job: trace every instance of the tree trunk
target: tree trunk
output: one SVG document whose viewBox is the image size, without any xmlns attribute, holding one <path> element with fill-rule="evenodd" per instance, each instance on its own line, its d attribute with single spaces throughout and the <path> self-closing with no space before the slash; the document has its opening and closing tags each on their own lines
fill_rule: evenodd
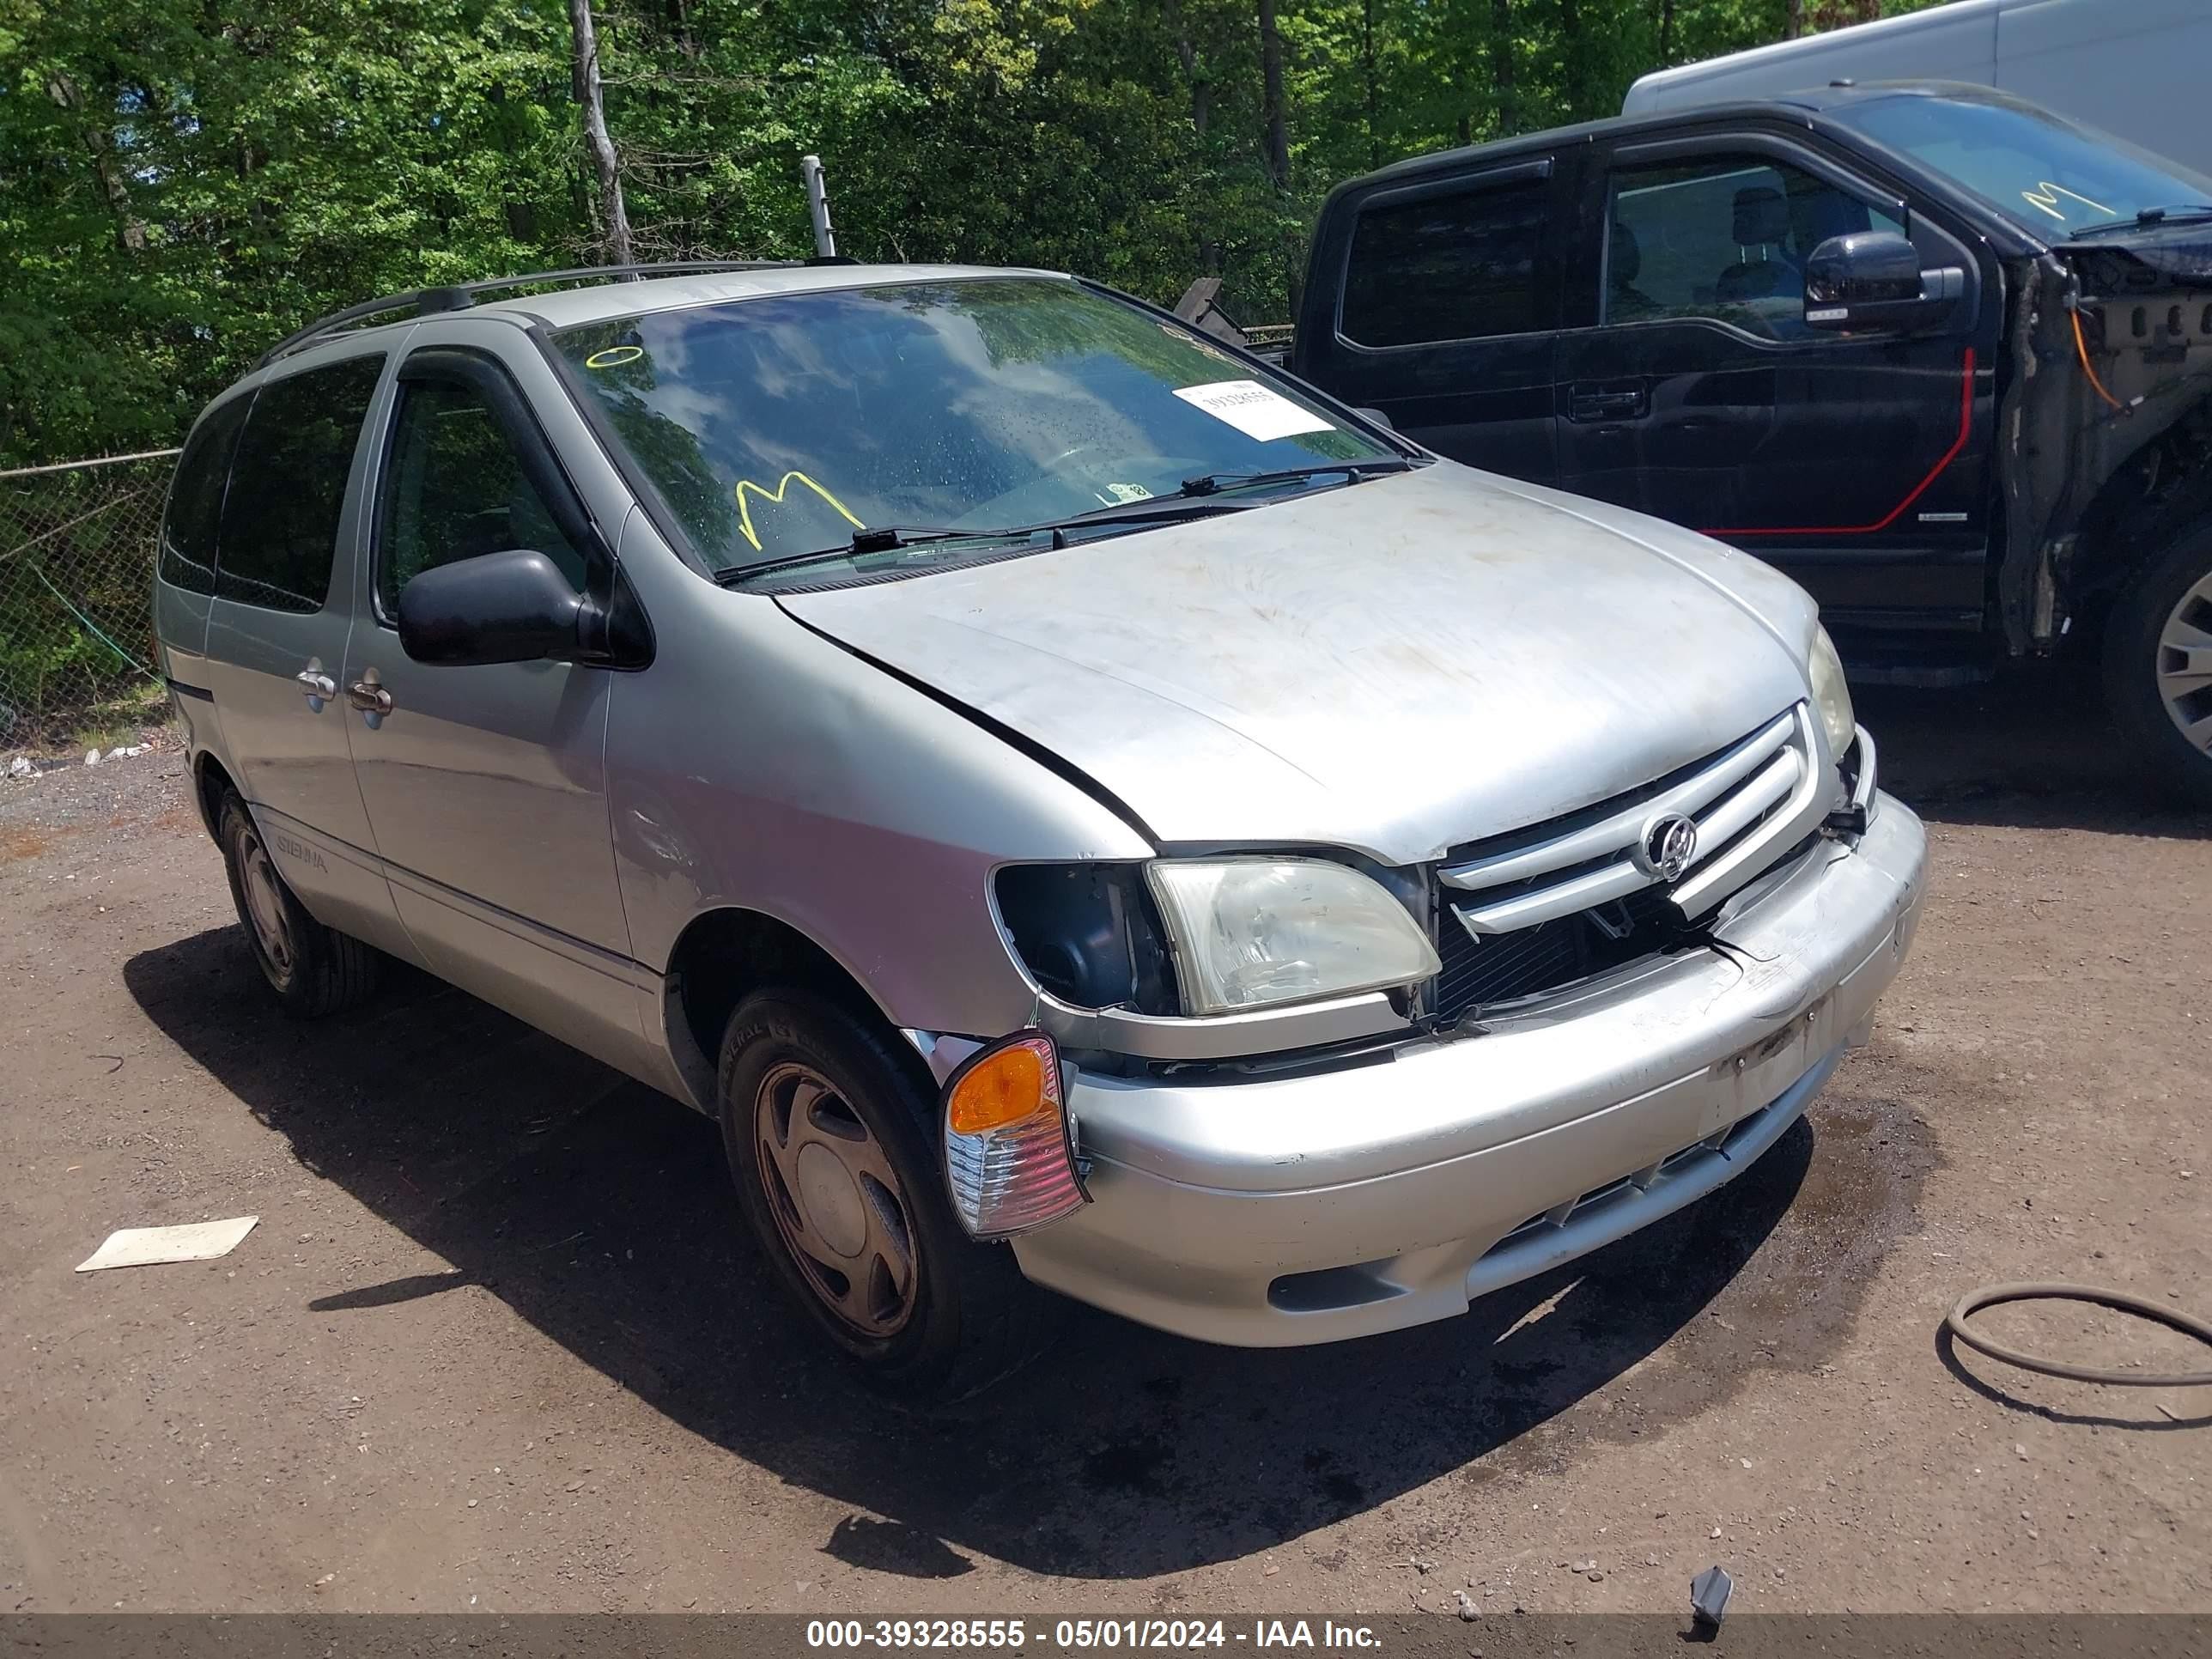
<svg viewBox="0 0 2212 1659">
<path fill-rule="evenodd" d="M 1677 0 L 1662 0 L 1658 34 L 1659 63 L 1662 67 L 1671 65 L 1673 59 L 1673 40 Z"/>
<path fill-rule="evenodd" d="M 582 108 L 584 136 L 599 183 L 603 223 L 603 240 L 608 262 L 620 266 L 634 263 L 631 233 L 623 192 L 617 152 L 605 123 L 598 48 L 589 0 L 567 0 L 572 27 L 572 79 L 574 96 Z"/>
<path fill-rule="evenodd" d="M 1210 121 L 1211 86 L 1200 75 L 1196 53 L 1187 21 L 1179 3 L 1170 0 L 1164 11 L 1174 36 L 1178 60 L 1191 95 L 1191 118 L 1194 132 L 1202 139 L 1206 134 Z"/>
<path fill-rule="evenodd" d="M 1593 79 L 1587 68 L 1588 55 L 1577 0 L 1559 0 L 1561 52 L 1565 85 L 1564 88 L 1567 116 L 1570 120 L 1583 119 L 1588 112 L 1587 100 Z"/>
<path fill-rule="evenodd" d="M 1804 0 L 1787 0 L 1784 39 L 1794 40 L 1801 37 L 1804 31 Z"/>
<path fill-rule="evenodd" d="M 1497 125 L 1496 136 L 1508 136 L 1518 130 L 1518 110 L 1511 39 L 1512 20 L 1511 0 L 1491 0 L 1492 19 L 1490 55 Z"/>
<path fill-rule="evenodd" d="M 1287 191 L 1291 184 L 1284 83 L 1284 47 L 1278 21 L 1277 0 L 1258 0 L 1258 17 L 1262 57 L 1265 133 L 1264 160 L 1270 179 L 1279 191 Z"/>
<path fill-rule="evenodd" d="M 1372 168 L 1381 166 L 1381 149 L 1378 130 L 1378 91 L 1375 40 L 1375 0 L 1363 0 L 1362 23 L 1362 51 L 1364 86 L 1364 127 L 1369 152 L 1368 166 Z"/>
<path fill-rule="evenodd" d="M 92 161 L 101 191 L 115 217 L 118 246 L 127 254 L 143 252 L 147 245 L 147 228 L 133 210 L 123 169 L 118 163 L 113 136 L 84 110 L 84 100 L 75 82 L 64 74 L 56 74 L 48 83 L 47 93 L 56 105 L 77 118 L 81 138 Z"/>
</svg>

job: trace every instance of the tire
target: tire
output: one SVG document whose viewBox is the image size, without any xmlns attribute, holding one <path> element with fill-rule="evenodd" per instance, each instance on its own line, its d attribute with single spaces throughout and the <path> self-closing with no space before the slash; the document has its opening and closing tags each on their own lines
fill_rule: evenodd
<svg viewBox="0 0 2212 1659">
<path fill-rule="evenodd" d="M 812 994 L 775 989 L 741 1001 L 726 1028 L 717 1071 L 717 1109 L 740 1206 L 779 1283 L 818 1333 L 881 1388 L 915 1403 L 947 1404 L 1010 1375 L 1037 1349 L 1046 1297 L 1023 1279 L 1010 1248 L 971 1241 L 960 1228 L 944 1194 L 933 1132 L 938 1106 L 889 1032 Z"/>
<path fill-rule="evenodd" d="M 2192 526 L 2142 569 L 2124 592 L 2108 620 L 2103 643 L 2105 690 L 2109 710 L 2133 757 L 2158 787 L 2191 805 L 2212 809 L 2212 679 L 2198 684 L 2171 676 L 2182 664 L 2177 641 L 2203 635 L 2203 648 L 2212 649 L 2212 520 Z M 2201 724 L 2194 738 L 2182 727 L 2185 720 Z"/>
<path fill-rule="evenodd" d="M 227 793 L 217 812 L 217 833 L 236 909 L 257 965 L 285 1012 L 298 1018 L 319 1018 L 356 1006 L 374 994 L 382 960 L 370 946 L 316 921 L 285 883 L 242 799 L 234 791 Z"/>
</svg>

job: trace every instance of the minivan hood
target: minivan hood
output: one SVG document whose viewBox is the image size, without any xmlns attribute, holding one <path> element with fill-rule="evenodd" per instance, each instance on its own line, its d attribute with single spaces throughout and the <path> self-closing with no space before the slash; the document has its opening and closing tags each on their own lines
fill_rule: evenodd
<svg viewBox="0 0 2212 1659">
<path fill-rule="evenodd" d="M 1657 520 L 1439 461 L 1318 495 L 908 580 L 780 596 L 803 623 L 1043 746 L 1118 798 L 1161 845 L 1344 847 L 1399 866 L 1618 794 L 1723 747 L 1807 695 L 1804 659 L 1815 613 L 1801 588 L 1749 557 Z"/>
</svg>

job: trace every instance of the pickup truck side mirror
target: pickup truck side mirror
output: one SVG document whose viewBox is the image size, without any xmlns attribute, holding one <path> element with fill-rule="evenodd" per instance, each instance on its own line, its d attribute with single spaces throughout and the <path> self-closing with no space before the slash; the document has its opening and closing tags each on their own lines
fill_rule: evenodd
<svg viewBox="0 0 2212 1659">
<path fill-rule="evenodd" d="M 1355 408 L 1353 412 L 1374 425 L 1387 430 L 1395 430 L 1394 423 L 1387 413 L 1377 408 L 1363 406 Z"/>
<path fill-rule="evenodd" d="M 397 623 L 400 642 L 408 658 L 429 665 L 475 665 L 566 658 L 577 654 L 586 602 L 544 553 L 530 550 L 507 550 L 469 557 L 423 571 L 411 579 L 399 592 Z"/>
<path fill-rule="evenodd" d="M 1899 330 L 1922 326 L 1946 317 L 1965 295 L 1966 273 L 1956 266 L 1923 271 L 1917 250 L 1904 234 L 1892 230 L 1871 230 L 1832 236 L 1816 246 L 1806 263 L 1804 321 L 1808 328 L 1827 331 Z"/>
</svg>

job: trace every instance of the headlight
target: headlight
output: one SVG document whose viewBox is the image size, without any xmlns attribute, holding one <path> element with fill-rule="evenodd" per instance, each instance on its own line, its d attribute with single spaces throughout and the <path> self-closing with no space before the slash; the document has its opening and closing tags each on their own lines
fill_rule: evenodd
<svg viewBox="0 0 2212 1659">
<path fill-rule="evenodd" d="M 1173 943 L 1187 1013 L 1206 1015 L 1410 984 L 1431 977 L 1441 969 L 1436 951 L 1405 908 L 1376 882 L 1351 868 L 1323 860 L 1245 858 L 1220 860 L 1159 860 L 1147 866 L 1147 875 Z"/>
<path fill-rule="evenodd" d="M 1831 758 L 1840 760 L 1856 738 L 1856 721 L 1841 660 L 1825 628 L 1816 627 L 1808 663 L 1808 676 L 1813 698 L 1826 738 Z"/>
</svg>

